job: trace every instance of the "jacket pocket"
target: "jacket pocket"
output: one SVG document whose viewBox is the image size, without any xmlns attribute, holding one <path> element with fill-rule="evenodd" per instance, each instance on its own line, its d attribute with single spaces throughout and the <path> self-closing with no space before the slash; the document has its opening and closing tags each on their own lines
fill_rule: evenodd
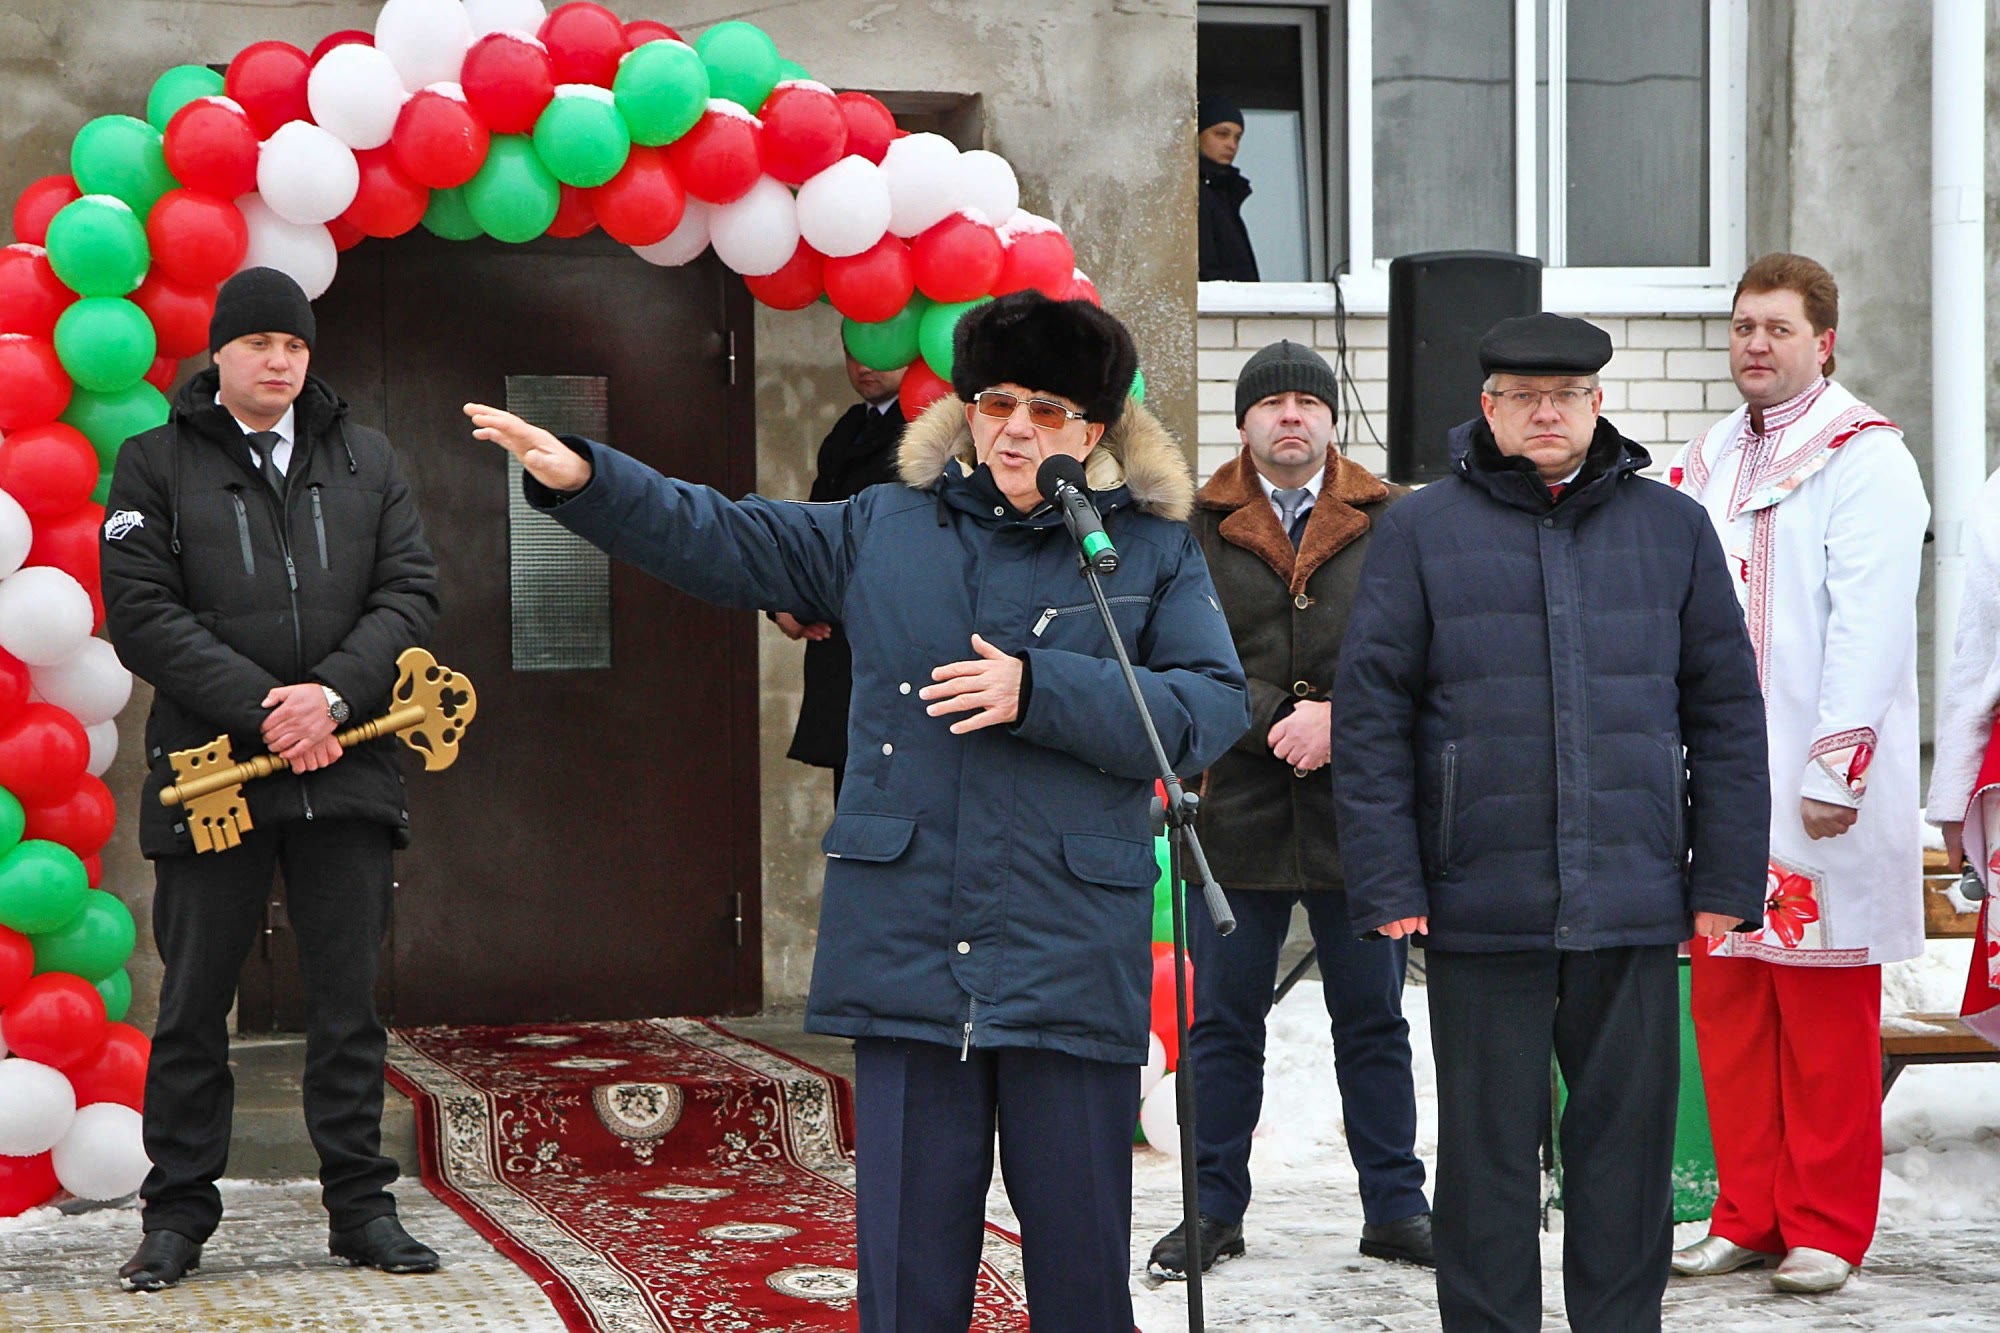
<svg viewBox="0 0 2000 1333">
<path fill-rule="evenodd" d="M 1441 765 L 1441 798 L 1439 824 L 1438 872 L 1441 876 L 1449 873 L 1453 854 L 1458 758 L 1458 747 L 1455 742 L 1445 744 Z"/>
<path fill-rule="evenodd" d="M 1062 834 L 1064 859 L 1071 873 L 1081 880 L 1107 887 L 1123 889 L 1151 888 L 1160 873 L 1152 844 L 1114 836 L 1082 833 Z"/>
<path fill-rule="evenodd" d="M 1685 861 L 1688 849 L 1687 832 L 1687 783 L 1686 760 L 1683 748 L 1678 740 L 1671 739 L 1666 742 L 1671 772 L 1671 804 L 1669 827 L 1672 853 L 1678 861 Z"/>
<path fill-rule="evenodd" d="M 326 531 L 321 499 L 321 486 L 316 483 L 310 487 L 312 514 L 320 568 L 324 571 L 330 568 Z"/>
<path fill-rule="evenodd" d="M 822 850 L 829 858 L 881 863 L 895 861 L 903 855 L 912 839 L 916 821 L 910 818 L 876 814 L 842 813 L 835 816 L 822 840 Z"/>
<path fill-rule="evenodd" d="M 1045 607 L 1037 616 L 1030 629 L 1031 637 L 1039 639 L 1059 617 L 1095 611 L 1095 602 L 1065 607 Z M 1150 595 L 1128 594 L 1106 598 L 1107 605 L 1114 607 L 1133 604 L 1146 605 L 1152 602 Z"/>
<path fill-rule="evenodd" d="M 232 486 L 229 490 L 235 516 L 242 563 L 246 576 L 254 577 L 255 572 L 252 542 L 245 503 L 242 497 L 241 488 Z"/>
</svg>

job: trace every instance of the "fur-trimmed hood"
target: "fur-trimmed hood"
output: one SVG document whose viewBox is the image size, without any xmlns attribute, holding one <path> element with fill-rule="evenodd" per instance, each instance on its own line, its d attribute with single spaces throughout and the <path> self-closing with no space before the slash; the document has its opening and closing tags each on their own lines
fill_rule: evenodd
<svg viewBox="0 0 2000 1333">
<path fill-rule="evenodd" d="M 1138 403 L 1131 403 L 1085 459 L 1086 482 L 1096 492 L 1126 485 L 1137 508 L 1171 521 L 1185 522 L 1192 512 L 1195 489 L 1193 474 L 1177 441 L 1153 415 Z M 930 490 L 954 460 L 966 474 L 974 467 L 975 452 L 963 400 L 949 394 L 931 405 L 905 429 L 898 453 L 898 470 L 905 484 L 918 490 Z"/>
</svg>

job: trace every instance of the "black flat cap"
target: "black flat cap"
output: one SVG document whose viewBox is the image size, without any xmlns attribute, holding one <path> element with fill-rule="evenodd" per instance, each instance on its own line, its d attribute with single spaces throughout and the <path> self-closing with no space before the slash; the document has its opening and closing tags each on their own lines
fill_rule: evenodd
<svg viewBox="0 0 2000 1333">
<path fill-rule="evenodd" d="M 1545 312 L 1501 321 L 1486 332 L 1477 349 L 1483 374 L 1507 373 L 1526 375 L 1585 375 L 1597 373 L 1613 356 L 1612 340 L 1604 330 L 1586 321 Z"/>
</svg>

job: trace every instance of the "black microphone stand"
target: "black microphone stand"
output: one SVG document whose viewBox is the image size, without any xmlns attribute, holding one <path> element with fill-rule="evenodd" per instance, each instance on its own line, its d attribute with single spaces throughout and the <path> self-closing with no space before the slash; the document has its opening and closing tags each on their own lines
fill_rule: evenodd
<svg viewBox="0 0 2000 1333">
<path fill-rule="evenodd" d="M 1200 798 L 1186 790 L 1170 764 L 1091 559 L 1083 558 L 1080 565 L 1154 755 L 1166 799 L 1163 813 L 1169 841 L 1169 891 L 1171 908 L 1178 1045 L 1181 1057 L 1175 1088 L 1182 1171 L 1183 1231 L 1187 1246 L 1188 1327 L 1191 1333 L 1204 1333 L 1204 1319 L 1195 1132 L 1194 1072 L 1189 1055 L 1189 1007 L 1185 908 L 1182 895 L 1184 863 L 1191 864 L 1199 877 L 1208 909 L 1219 935 L 1229 935 L 1236 923 L 1220 887 L 1212 875 L 1194 826 Z"/>
</svg>

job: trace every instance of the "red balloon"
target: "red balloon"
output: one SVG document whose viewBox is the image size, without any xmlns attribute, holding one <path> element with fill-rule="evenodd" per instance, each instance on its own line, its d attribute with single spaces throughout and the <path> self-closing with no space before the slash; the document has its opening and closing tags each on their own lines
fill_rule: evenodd
<svg viewBox="0 0 2000 1333">
<path fill-rule="evenodd" d="M 830 93 L 814 87 L 794 84 L 778 86 L 768 97 L 759 115 L 763 123 L 760 139 L 764 171 L 789 185 L 800 185 L 847 154 L 848 128 L 838 100 Z"/>
<path fill-rule="evenodd" d="M 828 300 L 845 316 L 860 322 L 882 322 L 903 309 L 916 288 L 908 244 L 892 234 L 885 234 L 875 245 L 857 255 L 827 258 L 822 269 Z"/>
<path fill-rule="evenodd" d="M 259 136 L 247 112 L 218 97 L 203 97 L 185 104 L 171 119 L 164 136 L 165 161 L 172 175 L 189 189 L 228 200 L 256 192 Z"/>
<path fill-rule="evenodd" d="M 621 243 L 632 246 L 650 245 L 663 239 L 679 225 L 686 208 L 686 193 L 665 149 L 634 144 L 624 167 L 608 182 L 587 192 L 587 201 L 603 231 Z"/>
<path fill-rule="evenodd" d="M 1031 230 L 1013 231 L 1004 234 L 1005 252 L 1001 273 L 992 290 L 995 296 L 1033 287 L 1054 299 L 1064 299 L 1072 285 L 1076 258 L 1071 244 L 1052 223 Z"/>
<path fill-rule="evenodd" d="M 101 853 L 94 853 L 81 859 L 86 869 L 87 881 L 87 886 L 94 889 L 102 886 L 103 865 Z"/>
<path fill-rule="evenodd" d="M 180 361 L 170 356 L 158 356 L 142 378 L 163 394 L 168 394 L 178 378 Z"/>
<path fill-rule="evenodd" d="M 50 1151 L 28 1157 L 0 1156 L 0 1218 L 17 1216 L 31 1208 L 47 1203 L 60 1191 Z"/>
<path fill-rule="evenodd" d="M 493 133 L 531 134 L 540 115 L 555 96 L 554 66 L 549 52 L 519 33 L 501 30 L 484 35 L 467 50 L 461 74 L 461 86 L 474 113 Z"/>
<path fill-rule="evenodd" d="M 951 393 L 950 385 L 936 374 L 920 356 L 906 369 L 898 394 L 901 411 L 907 421 L 913 421 L 928 407 Z"/>
<path fill-rule="evenodd" d="M 560 201 L 556 217 L 547 230 L 547 234 L 561 238 L 572 238 L 581 236 L 597 227 L 598 221 L 589 193 L 582 188 L 564 183 L 560 185 Z"/>
<path fill-rule="evenodd" d="M 60 514 L 87 501 L 98 480 L 99 462 L 86 437 L 66 424 L 52 422 L 14 432 L 0 442 L 0 490 L 10 494 L 32 518 Z"/>
<path fill-rule="evenodd" d="M 1161 1039 L 1166 1051 L 1166 1066 L 1169 1072 L 1178 1068 L 1179 1040 L 1176 993 L 1171 946 L 1164 951 L 1156 951 L 1153 962 L 1150 1002 L 1152 1032 Z M 1190 957 L 1185 966 L 1190 1025 L 1194 1019 L 1193 1005 L 1194 995 L 1193 964 Z"/>
<path fill-rule="evenodd" d="M 683 40 L 676 30 L 665 24 L 651 20 L 634 20 L 626 23 L 624 29 L 628 44 L 633 49 L 651 40 Z"/>
<path fill-rule="evenodd" d="M 0 650 L 0 729 L 9 725 L 27 703 L 32 685 L 30 670 L 27 665 L 4 650 Z"/>
<path fill-rule="evenodd" d="M 65 710 L 40 700 L 24 704 L 9 722 L 0 728 L 0 783 L 25 804 L 37 801 L 59 799 L 75 788 L 85 771 L 90 750 L 83 725 Z"/>
<path fill-rule="evenodd" d="M 43 249 L 37 245 L 18 243 L 0 249 L 0 333 L 21 333 L 39 339 L 52 341 L 56 322 L 64 311 L 77 299 L 77 295 L 57 278 Z"/>
<path fill-rule="evenodd" d="M 744 278 L 745 285 L 754 297 L 768 306 L 781 310 L 798 310 L 813 304 L 824 291 L 823 273 L 824 257 L 802 239 L 790 261 L 769 275 Z"/>
<path fill-rule="evenodd" d="M 183 188 L 170 191 L 158 201 L 146 219 L 146 230 L 155 270 L 188 287 L 217 287 L 240 267 L 249 245 L 247 221 L 231 199 Z"/>
<path fill-rule="evenodd" d="M 305 51 L 288 43 L 268 39 L 248 45 L 232 60 L 225 75 L 225 95 L 244 108 L 261 139 L 267 139 L 286 122 L 310 119 L 307 90 L 312 61 Z"/>
<path fill-rule="evenodd" d="M 355 156 L 359 170 L 359 187 L 354 201 L 340 219 L 367 236 L 390 238 L 408 233 L 419 224 L 428 207 L 430 191 L 414 180 L 398 166 L 391 148 L 385 147 L 356 151 Z"/>
<path fill-rule="evenodd" d="M 588 83 L 610 88 L 615 77 L 620 59 L 631 49 L 623 23 L 611 10 L 587 0 L 575 0 L 552 11 L 542 24 L 537 36 L 548 49 L 556 84 Z"/>
<path fill-rule="evenodd" d="M 960 212 L 948 216 L 911 240 L 910 247 L 913 274 L 917 289 L 938 302 L 965 302 L 987 294 L 1002 272 L 1003 248 L 994 228 L 971 214 Z"/>
<path fill-rule="evenodd" d="M 0 1014 L 0 1036 L 13 1054 L 64 1070 L 93 1058 L 107 1035 L 106 1004 L 98 991 L 85 979 L 63 972 L 46 972 L 29 980 Z"/>
<path fill-rule="evenodd" d="M 0 1007 L 4 1007 L 30 978 L 34 971 L 34 951 L 29 937 L 8 927 L 0 926 Z"/>
<path fill-rule="evenodd" d="M 105 518 L 102 505 L 87 501 L 66 513 L 42 518 L 34 524 L 32 541 L 26 565 L 53 567 L 71 575 L 89 594 L 94 612 L 93 628 L 101 627 L 103 620 L 99 558 L 99 533 Z M 31 797 L 16 787 L 14 793 L 25 802 Z M 66 793 L 66 785 L 40 798 Z"/>
<path fill-rule="evenodd" d="M 847 152 L 859 155 L 879 166 L 889 145 L 898 134 L 893 115 L 884 104 L 872 96 L 861 92 L 849 91 L 838 94 L 836 99 L 847 126 Z"/>
<path fill-rule="evenodd" d="M 13 213 L 13 226 L 17 242 L 39 245 L 45 244 L 47 227 L 56 212 L 81 196 L 80 191 L 71 177 L 64 173 L 40 178 L 25 187 L 15 205 Z"/>
<path fill-rule="evenodd" d="M 50 341 L 15 333 L 0 333 L 0 431 L 11 431 L 54 421 L 68 405 L 74 388 Z"/>
<path fill-rule="evenodd" d="M 338 217 L 328 221 L 325 225 L 338 251 L 343 252 L 351 249 L 366 238 L 366 234 L 343 217 Z"/>
<path fill-rule="evenodd" d="M 1101 297 L 1090 279 L 1079 270 L 1072 273 L 1071 284 L 1065 299 L 1089 301 L 1093 305 L 1102 306 Z"/>
<path fill-rule="evenodd" d="M 485 124 L 475 117 L 467 103 L 428 88 L 413 95 L 402 107 L 390 144 L 396 163 L 410 179 L 431 189 L 450 189 L 464 184 L 475 175 L 487 156 L 491 136 Z"/>
<path fill-rule="evenodd" d="M 153 271 L 129 299 L 147 314 L 155 330 L 159 354 L 185 358 L 209 350 L 209 324 L 214 314 L 216 291 L 212 285 L 185 286 Z"/>
<path fill-rule="evenodd" d="M 689 132 L 665 148 L 669 159 L 689 195 L 711 203 L 728 203 L 746 194 L 763 173 L 757 122 L 739 108 L 732 111 L 717 111 L 718 105 L 733 108 L 735 104 L 714 100 Z"/>
<path fill-rule="evenodd" d="M 146 1070 L 150 1054 L 150 1041 L 140 1030 L 127 1022 L 108 1022 L 104 1041 L 95 1054 L 66 1071 L 73 1087 L 78 1108 L 98 1102 L 114 1102 L 143 1111 Z"/>
<path fill-rule="evenodd" d="M 24 838 L 51 841 L 67 847 L 81 857 L 95 855 L 108 843 L 114 828 L 116 813 L 112 794 L 102 781 L 86 772 L 75 789 L 66 797 L 50 803 L 25 805 L 26 827 Z"/>
<path fill-rule="evenodd" d="M 343 30 L 328 35 L 315 46 L 309 57 L 310 63 L 315 66 L 328 52 L 342 45 L 355 44 L 373 47 L 374 41 L 372 33 L 360 30 Z"/>
</svg>

